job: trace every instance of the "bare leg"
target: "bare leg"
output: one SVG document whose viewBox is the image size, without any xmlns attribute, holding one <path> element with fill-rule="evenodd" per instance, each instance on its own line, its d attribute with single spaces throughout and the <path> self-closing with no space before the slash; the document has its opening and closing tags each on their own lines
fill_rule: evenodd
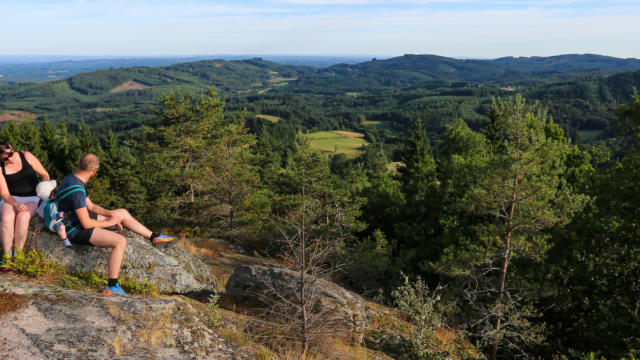
<svg viewBox="0 0 640 360">
<path fill-rule="evenodd" d="M 146 238 L 150 238 L 152 232 L 142 224 L 138 221 L 125 209 L 118 209 L 111 211 L 113 214 L 121 218 L 123 226 L 132 231 Z"/>
<path fill-rule="evenodd" d="M 11 253 L 14 238 L 15 218 L 16 213 L 13 206 L 5 202 L 2 206 L 1 234 L 4 253 Z"/>
<path fill-rule="evenodd" d="M 17 250 L 22 250 L 26 241 L 29 225 L 30 220 L 32 216 L 36 213 L 37 206 L 37 202 L 31 202 L 24 204 L 28 207 L 29 211 L 18 212 L 15 217 L 15 231 L 14 235 L 15 239 L 15 246 Z"/>
<path fill-rule="evenodd" d="M 97 247 L 108 247 L 112 248 L 109 258 L 108 271 L 108 278 L 118 278 L 120 268 L 127 242 L 124 237 L 116 233 L 99 228 L 95 228 L 89 242 Z"/>
</svg>

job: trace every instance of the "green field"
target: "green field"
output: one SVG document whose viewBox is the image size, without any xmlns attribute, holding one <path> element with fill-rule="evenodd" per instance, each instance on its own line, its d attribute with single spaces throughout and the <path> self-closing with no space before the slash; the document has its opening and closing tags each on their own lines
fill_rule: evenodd
<svg viewBox="0 0 640 360">
<path fill-rule="evenodd" d="M 282 118 L 278 116 L 269 115 L 263 114 L 258 114 L 257 113 L 256 118 L 262 119 L 275 123 L 281 120 Z"/>
<path fill-rule="evenodd" d="M 362 121 L 362 124 L 369 127 L 381 130 L 391 130 L 391 123 L 387 121 L 374 121 L 364 120 L 366 121 Z"/>
<path fill-rule="evenodd" d="M 362 153 L 361 147 L 368 143 L 358 135 L 359 136 L 349 136 L 329 131 L 322 131 L 318 132 L 303 134 L 308 140 L 309 138 L 311 148 L 317 150 L 327 153 L 334 154 L 343 153 L 349 157 L 354 157 Z"/>
<path fill-rule="evenodd" d="M 578 130 L 579 138 L 581 142 L 589 142 L 595 140 L 602 132 L 602 130 Z"/>
</svg>

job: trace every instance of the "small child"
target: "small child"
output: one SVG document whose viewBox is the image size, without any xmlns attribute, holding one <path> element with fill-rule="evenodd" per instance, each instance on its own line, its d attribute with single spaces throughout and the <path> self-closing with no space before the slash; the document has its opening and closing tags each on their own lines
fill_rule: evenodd
<svg viewBox="0 0 640 360">
<path fill-rule="evenodd" d="M 37 196 L 41 199 L 37 210 L 38 215 L 43 218 L 47 227 L 52 231 L 57 233 L 65 247 L 72 248 L 71 242 L 67 239 L 66 228 L 63 222 L 64 213 L 58 211 L 57 204 L 55 200 L 55 189 L 57 185 L 55 179 L 50 181 L 44 181 L 39 183 L 36 188 Z"/>
</svg>

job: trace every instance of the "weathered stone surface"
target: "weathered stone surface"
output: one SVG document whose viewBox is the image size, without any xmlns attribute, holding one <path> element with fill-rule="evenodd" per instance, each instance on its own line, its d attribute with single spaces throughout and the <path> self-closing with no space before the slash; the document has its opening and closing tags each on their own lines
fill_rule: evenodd
<svg viewBox="0 0 640 360">
<path fill-rule="evenodd" d="M 146 239 L 129 231 L 124 231 L 123 235 L 127 238 L 127 245 L 120 273 L 121 278 L 132 279 L 142 283 L 146 280 L 156 285 L 159 291 L 165 293 L 186 293 L 214 288 L 215 279 L 207 265 L 184 249 L 174 244 L 165 249 L 155 247 Z M 40 219 L 34 219 L 26 248 L 35 248 L 44 252 L 49 259 L 61 265 L 69 272 L 94 272 L 106 278 L 108 260 L 110 249 L 87 246 L 75 246 L 71 249 L 64 248 L 56 234 L 45 229 Z"/>
<path fill-rule="evenodd" d="M 80 290 L 71 290 L 25 282 L 10 275 L 0 275 L 0 297 L 18 293 L 22 299 L 20 307 L 3 311 L 0 308 L 0 358 L 7 359 L 250 359 L 254 357 L 223 339 L 202 321 L 206 318 L 201 305 L 192 303 L 178 296 L 154 298 L 107 296 Z"/>
<path fill-rule="evenodd" d="M 262 294 L 269 294 L 269 285 L 274 287 L 277 292 L 288 298 L 293 298 L 293 287 L 289 285 L 298 283 L 299 275 L 289 269 L 274 265 L 267 266 L 255 265 L 239 265 L 233 272 L 226 285 L 226 294 L 238 301 L 259 301 Z M 325 311 L 329 312 L 333 323 L 339 324 L 358 341 L 362 340 L 362 334 L 367 324 L 367 312 L 361 297 L 329 281 L 321 280 L 314 283 L 319 287 L 319 303 Z"/>
</svg>

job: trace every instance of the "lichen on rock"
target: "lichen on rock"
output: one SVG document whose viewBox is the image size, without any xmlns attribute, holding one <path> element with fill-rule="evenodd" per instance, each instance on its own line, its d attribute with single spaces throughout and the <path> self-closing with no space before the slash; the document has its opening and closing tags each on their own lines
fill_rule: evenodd
<svg viewBox="0 0 640 360">
<path fill-rule="evenodd" d="M 106 296 L 82 290 L 73 290 L 25 282 L 10 275 L 0 278 L 0 294 L 19 294 L 26 301 L 24 306 L 0 314 L 0 328 L 2 332 L 0 339 L 0 357 L 22 359 L 228 359 L 249 359 L 254 357 L 225 340 L 207 325 L 197 305 L 178 296 L 154 298 Z"/>
</svg>

